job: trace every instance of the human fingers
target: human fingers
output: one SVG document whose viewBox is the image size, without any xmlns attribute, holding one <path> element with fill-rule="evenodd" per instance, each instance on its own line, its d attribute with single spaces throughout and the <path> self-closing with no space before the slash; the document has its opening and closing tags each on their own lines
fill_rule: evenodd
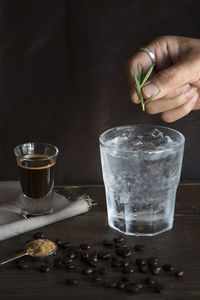
<svg viewBox="0 0 200 300">
<path fill-rule="evenodd" d="M 180 39 L 180 37 L 166 36 L 162 36 L 158 38 L 157 38 L 151 42 L 146 46 L 145 47 L 152 51 L 155 55 L 156 59 L 156 66 L 154 70 L 155 70 L 159 71 L 163 69 L 167 68 L 172 64 L 171 55 L 168 50 L 167 43 L 170 43 L 172 49 L 176 48 L 177 50 Z M 126 66 L 126 70 L 131 99 L 135 103 L 140 103 L 139 98 L 136 91 L 130 71 L 132 70 L 136 75 L 137 73 L 137 64 L 141 68 L 145 74 L 153 62 L 152 61 L 150 57 L 146 52 L 142 51 L 139 50 L 134 56 L 130 58 Z M 151 77 L 154 74 L 152 73 Z"/>
<path fill-rule="evenodd" d="M 138 74 L 138 70 L 137 66 L 139 66 L 140 70 L 145 74 L 148 70 L 151 65 L 152 62 L 150 58 L 145 52 L 141 51 L 139 51 L 127 62 L 126 67 L 126 73 L 129 91 L 130 91 L 130 96 L 132 101 L 137 104 L 140 103 L 140 102 L 137 91 L 136 92 L 134 81 L 132 76 L 131 73 L 132 72 L 137 75 Z M 153 70 L 152 75 L 156 73 Z"/>
<path fill-rule="evenodd" d="M 146 109 L 149 114 L 155 114 L 171 110 L 184 104 L 193 97 L 193 95 L 197 92 L 197 88 L 196 87 L 192 87 L 184 93 L 172 98 L 164 98 L 153 101 L 150 101 L 150 102 L 146 104 Z"/>
<path fill-rule="evenodd" d="M 157 99 L 162 98 L 164 97 L 171 92 L 171 91 L 176 90 L 181 86 L 183 85 L 191 82 L 192 72 L 192 66 L 186 60 L 186 62 L 178 64 L 173 65 L 168 68 L 157 73 L 145 84 L 142 90 L 144 97 L 148 99 L 149 98 L 155 95 L 159 92 L 160 92 L 158 96 L 154 98 Z"/>
<path fill-rule="evenodd" d="M 163 121 L 170 123 L 182 118 L 183 117 L 190 113 L 193 109 L 198 99 L 198 92 L 195 92 L 191 99 L 184 104 L 180 106 L 170 110 L 166 111 L 161 114 L 161 119 L 162 117 Z"/>
<path fill-rule="evenodd" d="M 193 106 L 193 110 L 200 110 L 200 104 L 199 97 L 194 107 Z"/>
<path fill-rule="evenodd" d="M 156 57 L 156 74 L 150 77 L 150 80 L 146 83 L 142 89 L 144 99 L 147 99 L 153 96 L 159 92 L 155 99 L 159 99 L 164 97 L 174 90 L 187 83 L 192 84 L 196 82 L 200 79 L 200 62 L 199 49 L 200 41 L 196 39 L 192 39 L 180 37 L 170 36 L 164 36 L 156 39 L 149 43 L 146 47 L 150 49 L 154 53 Z M 136 70 L 137 62 L 141 67 L 144 61 L 139 52 L 130 60 L 129 65 L 135 72 Z M 139 102 L 136 92 L 133 87 L 133 92 L 131 97 L 134 102 Z M 143 57 L 147 59 L 151 60 L 146 52 L 142 51 Z"/>
<path fill-rule="evenodd" d="M 198 98 L 193 108 L 193 110 L 200 110 L 200 90 L 198 90 Z"/>
<path fill-rule="evenodd" d="M 176 89 L 169 91 L 169 93 L 164 97 L 161 99 L 173 98 L 178 96 L 188 91 L 189 91 L 189 90 L 191 86 L 190 84 L 185 84 L 180 87 Z M 153 98 L 152 101 L 156 100 L 157 99 Z"/>
<path fill-rule="evenodd" d="M 197 39 L 193 39 L 181 37 L 169 36 L 163 36 L 165 37 L 160 37 L 151 42 L 148 47 L 155 53 L 156 57 L 156 68 L 158 72 L 153 76 L 150 79 L 144 86 L 142 90 L 144 98 L 148 99 L 153 96 L 159 92 L 159 95 L 155 99 L 163 98 L 167 95 L 172 91 L 177 89 L 181 86 L 185 84 L 193 84 L 200 80 L 200 59 L 199 52 L 200 41 Z"/>
</svg>

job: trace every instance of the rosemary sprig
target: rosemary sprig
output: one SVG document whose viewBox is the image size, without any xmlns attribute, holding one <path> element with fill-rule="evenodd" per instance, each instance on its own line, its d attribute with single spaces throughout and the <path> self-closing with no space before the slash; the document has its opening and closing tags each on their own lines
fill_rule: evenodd
<svg viewBox="0 0 200 300">
<path fill-rule="evenodd" d="M 143 112 L 144 110 L 145 112 L 145 107 L 146 103 L 147 103 L 156 97 L 160 92 L 159 90 L 155 95 L 146 100 L 144 100 L 142 93 L 142 88 L 146 82 L 149 78 L 153 70 L 154 66 L 152 64 L 149 69 L 145 75 L 144 77 L 142 70 L 137 63 L 137 76 L 131 69 L 131 74 L 134 80 L 135 87 L 137 91 L 141 104 Z"/>
</svg>

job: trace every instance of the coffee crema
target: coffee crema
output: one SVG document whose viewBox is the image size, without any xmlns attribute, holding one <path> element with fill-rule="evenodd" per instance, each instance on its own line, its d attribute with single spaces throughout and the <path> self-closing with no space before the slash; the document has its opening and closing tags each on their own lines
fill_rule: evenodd
<svg viewBox="0 0 200 300">
<path fill-rule="evenodd" d="M 46 196 L 51 190 L 54 184 L 54 166 L 56 162 L 56 158 L 52 158 L 48 155 L 42 154 L 35 154 L 31 155 L 26 155 L 16 161 L 18 165 L 20 174 L 20 180 L 22 191 L 24 195 L 30 198 L 40 198 Z"/>
</svg>

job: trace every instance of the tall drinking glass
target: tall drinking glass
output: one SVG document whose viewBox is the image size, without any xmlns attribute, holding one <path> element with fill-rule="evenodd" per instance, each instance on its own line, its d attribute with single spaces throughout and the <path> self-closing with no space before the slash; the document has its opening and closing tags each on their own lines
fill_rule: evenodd
<svg viewBox="0 0 200 300">
<path fill-rule="evenodd" d="M 103 178 L 105 187 L 108 219 L 108 223 L 111 228 L 128 235 L 148 236 L 152 236 L 166 231 L 172 229 L 173 225 L 174 212 L 177 187 L 180 179 L 184 147 L 185 138 L 180 132 L 166 127 L 150 125 L 134 125 L 132 126 L 124 126 L 113 128 L 101 134 L 100 139 L 100 148 Z"/>
<path fill-rule="evenodd" d="M 32 142 L 17 146 L 14 150 L 14 154 L 15 154 L 19 171 L 19 175 L 21 190 L 20 196 L 22 208 L 22 216 L 31 215 L 36 215 L 49 214 L 53 212 L 52 199 L 53 201 L 54 175 L 54 170 L 58 153 L 57 147 L 53 145 L 45 143 L 36 143 Z"/>
</svg>

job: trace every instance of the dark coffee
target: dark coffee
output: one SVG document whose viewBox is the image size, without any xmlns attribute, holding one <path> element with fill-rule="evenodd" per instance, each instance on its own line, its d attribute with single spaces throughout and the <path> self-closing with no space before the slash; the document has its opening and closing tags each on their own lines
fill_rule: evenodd
<svg viewBox="0 0 200 300">
<path fill-rule="evenodd" d="M 27 155 L 21 158 L 18 162 L 19 169 L 20 173 L 20 180 L 22 191 L 27 197 L 32 198 L 40 198 L 46 196 L 50 191 L 53 186 L 54 182 L 54 166 L 56 162 L 55 158 L 51 159 L 49 155 L 37 154 L 32 155 Z"/>
</svg>

